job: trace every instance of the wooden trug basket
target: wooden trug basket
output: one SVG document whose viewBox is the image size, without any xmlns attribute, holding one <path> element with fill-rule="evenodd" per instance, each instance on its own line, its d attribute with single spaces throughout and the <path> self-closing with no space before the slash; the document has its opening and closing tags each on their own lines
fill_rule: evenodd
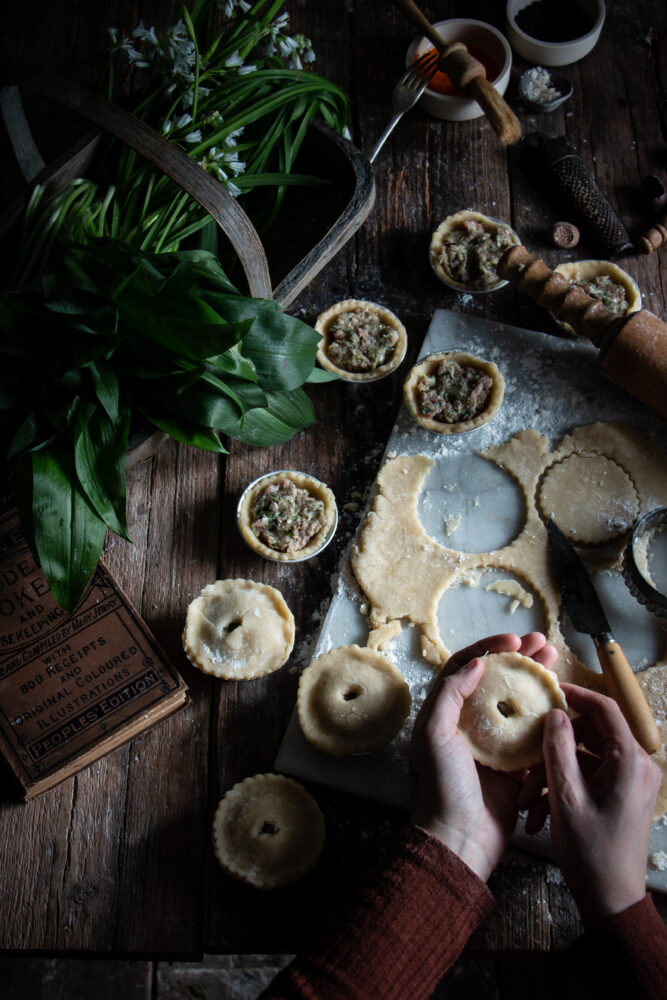
<svg viewBox="0 0 667 1000">
<path fill-rule="evenodd" d="M 284 310 L 363 224 L 375 202 L 375 186 L 371 163 L 351 143 L 318 121 L 310 128 L 301 153 L 312 166 L 308 172 L 317 173 L 331 181 L 341 206 L 340 213 L 305 253 L 295 250 L 291 229 L 292 246 L 280 243 L 280 262 L 291 261 L 290 269 L 273 288 L 267 252 L 248 215 L 224 187 L 175 145 L 133 115 L 83 87 L 39 71 L 13 71 L 15 83 L 0 89 L 0 107 L 14 153 L 26 183 L 44 184 L 52 195 L 66 187 L 72 179 L 85 175 L 104 130 L 125 142 L 175 181 L 206 209 L 231 243 L 245 275 L 249 296 L 274 300 Z M 48 167 L 44 164 L 25 115 L 19 87 L 25 88 L 81 116 L 97 126 Z M 132 438 L 128 455 L 128 468 L 150 457 L 166 435 L 159 433 Z M 24 209 L 28 195 L 17 198 L 0 217 L 0 240 L 10 231 Z M 322 219 L 312 221 L 307 210 L 299 220 L 298 235 L 322 225 Z M 320 205 L 322 188 L 318 188 Z"/>
</svg>

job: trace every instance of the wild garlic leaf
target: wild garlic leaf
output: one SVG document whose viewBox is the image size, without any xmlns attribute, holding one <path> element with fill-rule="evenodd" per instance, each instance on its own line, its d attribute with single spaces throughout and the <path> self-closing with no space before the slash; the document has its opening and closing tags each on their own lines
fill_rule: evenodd
<svg viewBox="0 0 667 1000">
<path fill-rule="evenodd" d="M 116 421 L 112 421 L 102 407 L 86 404 L 79 407 L 74 434 L 74 453 L 76 473 L 81 487 L 99 516 L 112 531 L 129 541 L 126 513 L 125 465 L 130 421 L 130 407 L 127 398 L 121 398 Z"/>
<path fill-rule="evenodd" d="M 159 405 L 152 406 L 150 401 L 144 401 L 144 404 L 135 407 L 140 412 L 153 424 L 179 442 L 199 448 L 220 453 L 227 453 L 214 430 L 203 426 L 192 423 L 160 410 Z"/>
<path fill-rule="evenodd" d="M 267 407 L 249 410 L 246 414 L 242 425 L 235 436 L 244 442 L 256 446 L 270 446 L 290 440 L 299 429 L 316 421 L 312 405 L 305 392 L 301 388 L 287 392 L 267 393 Z"/>
<path fill-rule="evenodd" d="M 100 558 L 107 528 L 79 486 L 74 467 L 73 448 L 71 437 L 63 437 L 42 450 L 32 453 L 33 482 L 31 523 L 36 553 L 50 588 L 58 602 L 65 610 L 72 611 L 80 599 Z"/>
</svg>

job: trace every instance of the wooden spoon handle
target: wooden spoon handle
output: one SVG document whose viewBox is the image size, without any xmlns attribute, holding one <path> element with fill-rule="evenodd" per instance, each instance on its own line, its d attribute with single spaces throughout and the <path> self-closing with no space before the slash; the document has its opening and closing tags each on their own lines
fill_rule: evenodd
<svg viewBox="0 0 667 1000">
<path fill-rule="evenodd" d="M 439 66 L 445 71 L 454 85 L 462 90 L 466 90 L 480 106 L 502 143 L 508 145 L 516 143 L 521 137 L 521 126 L 516 116 L 490 81 L 486 80 L 486 71 L 483 65 L 469 53 L 464 43 L 459 41 L 448 43 L 442 38 L 417 6 L 414 0 L 394 0 L 412 22 L 433 44 L 440 54 Z"/>
<path fill-rule="evenodd" d="M 649 753 L 654 753 L 661 745 L 660 735 L 650 709 L 635 675 L 619 644 L 614 639 L 597 644 L 597 654 L 610 695 L 616 700 L 638 742 Z"/>
</svg>

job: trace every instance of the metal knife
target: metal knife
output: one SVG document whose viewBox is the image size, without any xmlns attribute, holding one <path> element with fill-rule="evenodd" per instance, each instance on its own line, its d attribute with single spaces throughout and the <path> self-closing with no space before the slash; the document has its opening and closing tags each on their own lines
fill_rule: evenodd
<svg viewBox="0 0 667 1000">
<path fill-rule="evenodd" d="M 585 568 L 574 548 L 551 519 L 547 519 L 547 526 L 552 570 L 561 595 L 564 607 L 572 626 L 580 633 L 591 634 L 609 693 L 618 703 L 636 739 L 649 754 L 655 752 L 660 746 L 660 735 L 642 690 L 620 646 L 615 640 L 601 603 Z"/>
</svg>

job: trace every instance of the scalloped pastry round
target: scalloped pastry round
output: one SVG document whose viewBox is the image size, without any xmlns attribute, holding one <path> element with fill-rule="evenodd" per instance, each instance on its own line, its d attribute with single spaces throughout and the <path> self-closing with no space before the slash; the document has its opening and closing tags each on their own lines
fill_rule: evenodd
<svg viewBox="0 0 667 1000">
<path fill-rule="evenodd" d="M 631 478 L 619 464 L 602 454 L 574 453 L 555 463 L 547 469 L 541 481 L 537 498 L 540 511 L 545 519 L 552 518 L 569 540 L 578 545 L 595 545 L 607 543 L 625 534 L 635 524 L 639 511 L 639 498 Z"/>
<path fill-rule="evenodd" d="M 504 395 L 504 380 L 498 367 L 492 363 L 463 351 L 445 351 L 429 355 L 418 362 L 411 370 L 404 384 L 403 391 L 407 408 L 415 422 L 429 430 L 443 434 L 462 433 L 477 428 L 490 421 L 497 413 L 502 403 Z M 422 415 L 419 405 L 417 391 L 420 378 L 431 374 L 441 360 L 451 360 L 464 367 L 472 367 L 491 377 L 493 383 L 487 404 L 483 411 L 468 420 L 451 423 L 447 423 Z"/>
<path fill-rule="evenodd" d="M 458 728 L 476 761 L 496 770 L 512 771 L 531 767 L 543 761 L 542 740 L 544 719 L 548 711 L 554 708 L 566 709 L 567 705 L 556 674 L 528 657 L 516 652 L 486 654 L 484 658 L 485 670 L 477 688 L 463 703 Z"/>
<path fill-rule="evenodd" d="M 230 789 L 219 803 L 213 822 L 214 855 L 223 870 L 236 879 L 255 888 L 267 890 L 290 884 L 300 879 L 315 866 L 323 847 L 325 836 L 324 818 L 319 807 L 302 785 L 284 775 L 264 774 L 247 778 Z"/>
<path fill-rule="evenodd" d="M 215 582 L 204 588 L 199 596 L 189 605 L 182 640 L 185 653 L 191 663 L 203 672 L 220 678 L 238 680 L 254 679 L 272 672 L 282 666 L 288 659 L 293 649 L 295 632 L 294 618 L 281 593 L 271 586 L 242 579 L 229 579 Z"/>
<path fill-rule="evenodd" d="M 393 312 L 378 304 L 362 300 L 352 299 L 338 302 L 317 317 L 315 329 L 323 336 L 317 351 L 317 360 L 322 367 L 339 375 L 342 379 L 350 381 L 373 381 L 381 379 L 397 369 L 403 360 L 407 349 L 407 333 L 403 324 Z M 346 313 L 376 316 L 384 325 L 394 328 L 397 338 L 390 357 L 380 365 L 366 370 L 351 370 L 337 363 L 330 355 L 329 350 L 331 341 L 330 328 L 334 321 Z"/>
<path fill-rule="evenodd" d="M 378 749 L 392 740 L 400 730 L 410 710 L 411 698 L 408 686 L 399 669 L 378 651 L 353 645 L 332 649 L 313 660 L 301 675 L 297 701 L 298 718 L 304 735 L 312 744 L 325 753 L 337 756 L 365 753 Z"/>
<path fill-rule="evenodd" d="M 337 525 L 338 515 L 335 497 L 330 488 L 313 476 L 292 470 L 280 470 L 262 476 L 249 485 L 240 498 L 237 511 L 237 522 L 241 535 L 248 546 L 263 557 L 275 561 L 302 561 L 315 555 L 325 547 L 333 536 Z M 324 506 L 324 523 L 317 533 L 301 548 L 282 551 L 272 548 L 261 540 L 253 531 L 254 511 L 255 501 L 267 486 L 282 479 L 289 479 L 297 488 L 306 490 L 311 496 L 322 501 Z"/>
<path fill-rule="evenodd" d="M 521 241 L 517 234 L 506 223 L 478 212 L 469 210 L 461 210 L 447 217 L 437 228 L 432 236 L 430 244 L 430 259 L 433 270 L 441 281 L 453 288 L 470 292 L 481 292 L 494 291 L 506 285 L 507 281 L 498 277 L 495 271 L 490 275 L 481 272 L 478 277 L 464 282 L 451 271 L 446 262 L 446 250 L 456 238 L 456 234 L 465 227 L 466 223 L 473 222 L 481 225 L 485 233 L 495 237 L 500 233 L 504 234 L 507 243 L 498 249 L 498 259 L 506 248 L 511 245 L 519 245 Z"/>
</svg>

